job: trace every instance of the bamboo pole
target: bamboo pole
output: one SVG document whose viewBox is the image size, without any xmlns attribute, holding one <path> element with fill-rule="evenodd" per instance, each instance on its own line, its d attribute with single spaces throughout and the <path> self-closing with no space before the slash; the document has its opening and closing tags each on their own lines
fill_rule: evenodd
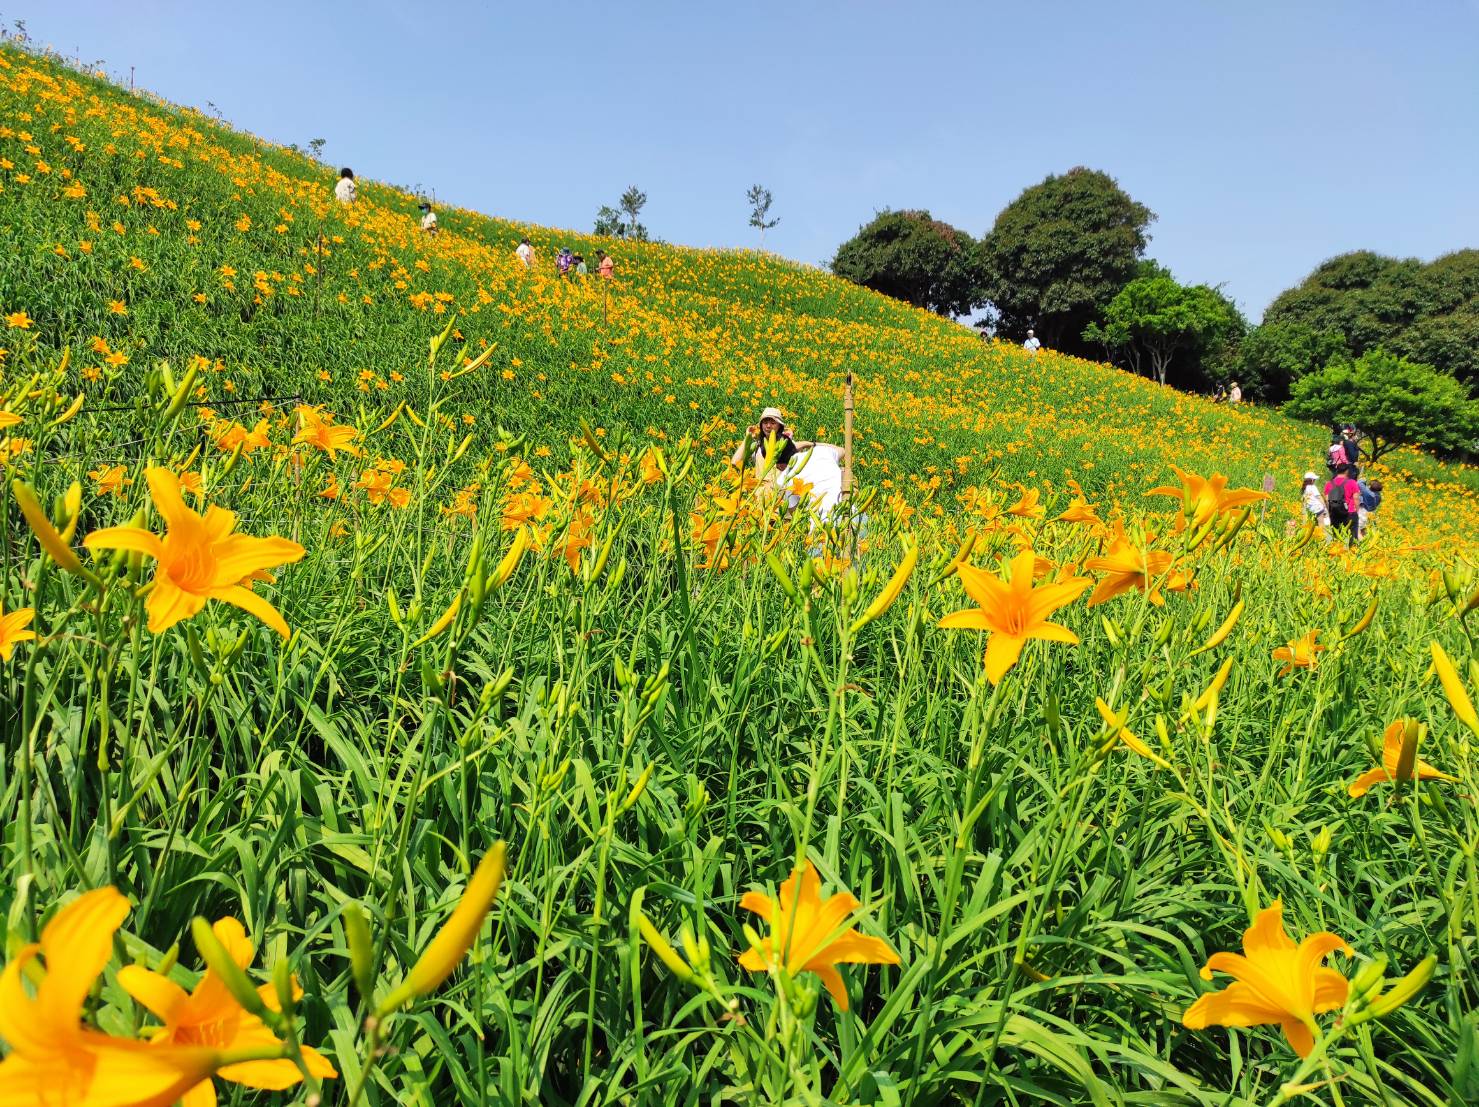
<svg viewBox="0 0 1479 1107">
<path fill-rule="evenodd" d="M 845 378 L 843 402 L 844 420 L 844 455 L 842 479 L 842 498 L 850 498 L 853 486 L 853 434 L 854 412 L 853 377 L 849 369 Z"/>
</svg>

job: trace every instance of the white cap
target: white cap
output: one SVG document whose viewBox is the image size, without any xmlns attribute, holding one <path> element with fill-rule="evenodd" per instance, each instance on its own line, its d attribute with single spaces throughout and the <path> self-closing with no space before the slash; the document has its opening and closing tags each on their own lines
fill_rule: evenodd
<svg viewBox="0 0 1479 1107">
<path fill-rule="evenodd" d="M 1312 471 L 1307 471 L 1304 475 L 1304 481 L 1317 481 L 1318 477 L 1316 473 Z"/>
</svg>

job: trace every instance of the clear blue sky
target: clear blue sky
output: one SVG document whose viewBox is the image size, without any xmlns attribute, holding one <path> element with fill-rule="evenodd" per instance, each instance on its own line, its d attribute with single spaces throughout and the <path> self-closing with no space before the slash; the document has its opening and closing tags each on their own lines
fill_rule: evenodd
<svg viewBox="0 0 1479 1107">
<path fill-rule="evenodd" d="M 1157 214 L 1150 251 L 1182 280 L 1221 283 L 1255 319 L 1269 300 L 1328 256 L 1358 247 L 1427 258 L 1479 242 L 1479 0 L 1425 0 L 1410 5 L 1349 0 L 1190 0 L 981 3 L 706 2 L 421 4 L 407 0 L 230 4 L 152 0 L 0 0 L 0 18 L 25 18 L 34 39 L 124 74 L 177 103 L 217 106 L 234 124 L 284 144 L 326 137 L 326 159 L 369 177 L 425 188 L 453 204 L 541 224 L 589 229 L 597 208 L 634 182 L 650 195 L 644 222 L 665 240 L 700 246 L 754 245 L 743 193 L 755 181 L 772 188 L 779 223 L 767 247 L 804 262 L 822 262 L 881 207 L 918 207 L 978 235 L 1025 185 L 1080 164 L 1105 170 Z"/>
</svg>

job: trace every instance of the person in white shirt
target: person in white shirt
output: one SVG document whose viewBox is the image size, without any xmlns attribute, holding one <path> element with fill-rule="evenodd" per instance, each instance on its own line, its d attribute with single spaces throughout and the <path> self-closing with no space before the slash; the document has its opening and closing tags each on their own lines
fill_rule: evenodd
<svg viewBox="0 0 1479 1107">
<path fill-rule="evenodd" d="M 1027 337 L 1022 346 L 1030 356 L 1035 356 L 1041 347 L 1041 342 L 1035 335 L 1034 330 L 1030 329 L 1027 332 Z"/>
<path fill-rule="evenodd" d="M 516 250 L 516 255 L 526 268 L 532 268 L 534 263 L 534 251 L 528 239 L 524 237 Z"/>
<path fill-rule="evenodd" d="M 1228 403 L 1235 404 L 1241 403 L 1242 399 L 1242 391 L 1237 381 L 1233 381 L 1230 386 L 1228 396 Z"/>
<path fill-rule="evenodd" d="M 428 202 L 424 202 L 419 206 L 423 214 L 420 223 L 421 229 L 429 235 L 436 235 L 438 231 L 438 218 Z"/>
<path fill-rule="evenodd" d="M 353 204 L 357 197 L 357 186 L 352 169 L 346 167 L 341 170 L 340 177 L 334 188 L 334 194 L 339 203 L 347 205 Z"/>
<path fill-rule="evenodd" d="M 1320 526 L 1328 531 L 1331 522 L 1325 497 L 1321 489 L 1317 475 L 1311 471 L 1305 473 L 1303 478 L 1302 503 L 1305 512 Z"/>
</svg>

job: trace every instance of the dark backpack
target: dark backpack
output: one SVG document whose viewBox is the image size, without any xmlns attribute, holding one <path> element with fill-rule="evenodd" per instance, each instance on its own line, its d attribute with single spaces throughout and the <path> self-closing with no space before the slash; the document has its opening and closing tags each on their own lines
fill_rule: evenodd
<svg viewBox="0 0 1479 1107">
<path fill-rule="evenodd" d="M 1350 516 L 1345 493 L 1345 485 L 1348 478 L 1341 477 L 1331 482 L 1326 498 L 1327 502 L 1327 510 L 1333 524 L 1341 524 L 1349 521 Z"/>
</svg>

